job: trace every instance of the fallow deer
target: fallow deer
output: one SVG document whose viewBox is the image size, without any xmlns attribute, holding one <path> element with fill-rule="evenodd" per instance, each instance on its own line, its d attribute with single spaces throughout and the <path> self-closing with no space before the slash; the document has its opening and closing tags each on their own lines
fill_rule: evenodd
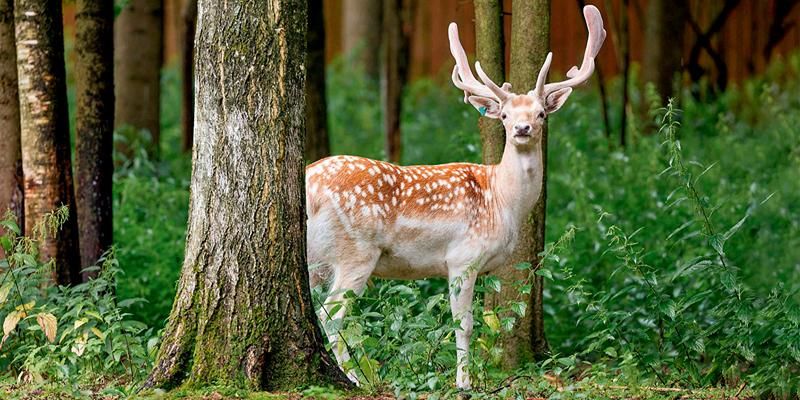
<svg viewBox="0 0 800 400">
<path fill-rule="evenodd" d="M 454 22 L 449 25 L 450 50 L 456 62 L 452 75 L 453 84 L 464 92 L 464 99 L 488 117 L 502 120 L 507 135 L 501 163 L 494 165 L 481 165 L 462 163 L 428 166 L 400 166 L 381 161 L 349 156 L 334 156 L 312 163 L 306 170 L 308 261 L 322 267 L 311 270 L 310 279 L 312 287 L 331 276 L 330 294 L 320 312 L 323 322 L 344 317 L 345 307 L 333 307 L 342 301 L 347 290 L 360 294 L 371 276 L 398 279 L 418 279 L 430 277 L 446 277 L 451 283 L 450 304 L 453 318 L 459 321 L 461 329 L 456 331 L 457 362 L 456 381 L 458 389 L 469 389 L 468 348 L 473 327 L 472 302 L 476 277 L 505 265 L 517 242 L 519 229 L 540 196 L 543 177 L 541 131 L 547 115 L 556 111 L 564 104 L 574 87 L 587 81 L 593 73 L 596 56 L 606 36 L 599 10 L 593 6 L 586 6 L 583 11 L 588 29 L 588 40 L 581 66 L 570 69 L 565 81 L 545 84 L 553 53 L 548 54 L 539 73 L 535 88 L 525 94 L 513 94 L 509 82 L 498 87 L 482 70 L 479 62 L 474 63 L 480 82 L 472 74 Z M 323 323 L 339 365 L 350 359 L 346 346 L 341 346 L 338 332 Z M 358 384 L 355 374 L 351 371 L 347 376 Z"/>
</svg>

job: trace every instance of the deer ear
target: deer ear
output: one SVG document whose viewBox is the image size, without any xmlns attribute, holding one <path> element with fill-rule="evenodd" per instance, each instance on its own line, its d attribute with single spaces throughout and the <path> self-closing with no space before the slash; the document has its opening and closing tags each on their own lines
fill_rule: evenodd
<svg viewBox="0 0 800 400">
<path fill-rule="evenodd" d="M 555 91 L 546 96 L 545 103 L 544 107 L 547 114 L 553 113 L 561 108 L 568 98 L 572 91 L 572 87 L 567 87 Z"/>
<path fill-rule="evenodd" d="M 499 119 L 500 115 L 501 108 L 499 103 L 493 99 L 487 97 L 477 96 L 469 96 L 468 100 L 474 107 L 480 111 L 482 115 L 488 117 L 488 118 Z"/>
</svg>

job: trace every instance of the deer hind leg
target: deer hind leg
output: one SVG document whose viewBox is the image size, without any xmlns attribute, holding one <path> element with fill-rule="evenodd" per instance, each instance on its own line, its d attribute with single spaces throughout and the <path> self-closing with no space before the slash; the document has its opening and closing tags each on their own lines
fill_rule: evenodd
<svg viewBox="0 0 800 400">
<path fill-rule="evenodd" d="M 345 370 L 344 365 L 351 358 L 346 343 L 340 336 L 339 329 L 341 329 L 347 306 L 345 296 L 350 290 L 358 296 L 362 294 L 368 280 L 374 270 L 380 254 L 379 250 L 375 249 L 354 255 L 349 255 L 347 259 L 331 265 L 334 277 L 330 289 L 329 294 L 320 312 L 319 316 L 338 364 L 346 372 L 349 379 L 359 385 L 355 372 Z"/>
<path fill-rule="evenodd" d="M 457 388 L 463 390 L 469 390 L 471 386 L 469 371 L 469 357 L 470 341 L 473 329 L 473 319 L 472 304 L 475 282 L 477 277 L 477 273 L 468 267 L 455 271 L 451 271 L 449 275 L 450 305 L 453 318 L 459 322 L 460 329 L 455 331 L 457 357 L 456 384 Z"/>
</svg>

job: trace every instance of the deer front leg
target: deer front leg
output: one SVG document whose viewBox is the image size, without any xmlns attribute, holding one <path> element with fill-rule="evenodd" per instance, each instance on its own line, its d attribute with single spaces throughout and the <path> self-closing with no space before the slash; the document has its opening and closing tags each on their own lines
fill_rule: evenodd
<svg viewBox="0 0 800 400">
<path fill-rule="evenodd" d="M 457 360 L 456 385 L 458 389 L 469 390 L 471 387 L 469 372 L 469 352 L 470 340 L 473 329 L 472 303 L 475 281 L 478 273 L 470 271 L 470 268 L 464 268 L 457 271 L 451 272 L 449 277 L 450 299 L 451 310 L 454 320 L 459 321 L 460 327 L 455 333 L 456 339 Z"/>
</svg>

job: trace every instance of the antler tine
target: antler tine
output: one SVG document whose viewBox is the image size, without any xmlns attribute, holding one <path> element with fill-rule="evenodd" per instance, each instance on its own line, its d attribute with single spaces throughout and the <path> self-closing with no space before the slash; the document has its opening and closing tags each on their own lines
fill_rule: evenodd
<svg viewBox="0 0 800 400">
<path fill-rule="evenodd" d="M 495 95 L 498 98 L 502 101 L 506 100 L 511 94 L 508 90 L 503 89 L 507 87 L 510 88 L 510 84 L 504 82 L 503 88 L 497 86 L 488 76 L 482 69 L 478 60 L 475 64 L 475 67 L 479 77 L 486 87 L 488 87 Z"/>
<path fill-rule="evenodd" d="M 537 81 L 537 91 L 542 97 L 554 91 L 567 87 L 573 87 L 581 84 L 587 81 L 591 76 L 594 70 L 595 64 L 595 58 L 599 51 L 606 37 L 606 32 L 603 28 L 603 23 L 601 15 L 598 9 L 592 5 L 586 5 L 583 10 L 588 30 L 588 35 L 587 44 L 582 62 L 580 68 L 573 66 L 567 74 L 568 79 L 564 81 L 540 85 L 544 83 L 544 76 L 546 76 L 550 63 L 550 55 L 543 66 Z"/>
<path fill-rule="evenodd" d="M 474 95 L 501 100 L 494 91 L 476 79 L 471 71 L 466 54 L 459 40 L 457 25 L 451 22 L 448 29 L 448 33 L 451 53 L 456 61 L 452 76 L 452 80 L 455 86 L 465 92 L 464 100 L 466 101 L 470 95 Z"/>
</svg>

